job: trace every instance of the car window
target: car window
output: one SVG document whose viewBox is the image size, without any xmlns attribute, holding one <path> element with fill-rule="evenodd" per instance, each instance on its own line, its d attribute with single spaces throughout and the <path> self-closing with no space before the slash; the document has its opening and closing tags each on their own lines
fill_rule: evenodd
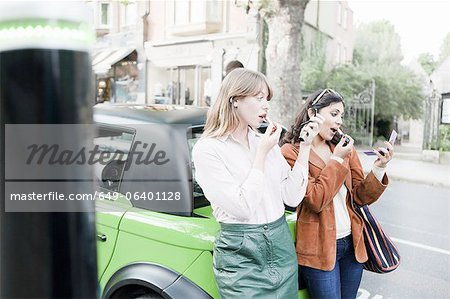
<svg viewBox="0 0 450 299">
<path fill-rule="evenodd" d="M 117 192 L 120 188 L 120 184 L 129 152 L 130 152 L 134 136 L 134 131 L 129 129 L 107 125 L 98 125 L 97 135 L 94 139 L 94 172 L 98 186 L 107 190 Z"/>
<path fill-rule="evenodd" d="M 207 204 L 206 200 L 204 196 L 203 191 L 199 185 L 196 180 L 195 171 L 195 167 L 193 163 L 192 162 L 192 150 L 195 144 L 200 138 L 203 132 L 203 127 L 198 127 L 196 128 L 192 128 L 189 133 L 188 136 L 189 151 L 191 160 L 192 178 L 193 186 L 194 206 L 195 208 L 203 206 Z"/>
</svg>

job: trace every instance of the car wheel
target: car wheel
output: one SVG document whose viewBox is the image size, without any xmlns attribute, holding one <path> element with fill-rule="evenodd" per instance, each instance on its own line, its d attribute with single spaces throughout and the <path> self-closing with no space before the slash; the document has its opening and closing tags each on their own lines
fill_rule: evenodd
<svg viewBox="0 0 450 299">
<path fill-rule="evenodd" d="M 108 299 L 162 299 L 165 297 L 163 297 L 156 292 L 148 288 L 147 288 L 140 286 L 132 285 L 128 285 L 121 288 L 115 292 L 112 296 L 108 297 Z"/>
<path fill-rule="evenodd" d="M 146 294 L 140 295 L 137 297 L 133 297 L 136 299 L 162 299 L 163 297 L 158 294 L 154 293 L 148 293 Z"/>
</svg>

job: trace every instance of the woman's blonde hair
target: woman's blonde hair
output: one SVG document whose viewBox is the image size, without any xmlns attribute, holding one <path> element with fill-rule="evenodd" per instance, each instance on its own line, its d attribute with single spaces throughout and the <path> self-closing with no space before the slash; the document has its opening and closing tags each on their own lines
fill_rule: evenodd
<svg viewBox="0 0 450 299">
<path fill-rule="evenodd" d="M 234 100 L 248 96 L 255 96 L 259 94 L 264 86 L 266 86 L 268 90 L 267 100 L 271 99 L 273 95 L 272 89 L 265 76 L 261 73 L 242 68 L 237 68 L 230 72 L 225 78 L 222 83 L 216 100 L 211 108 L 209 109 L 203 135 L 203 137 L 211 137 L 215 138 L 223 136 L 238 126 L 239 122 L 236 110 L 234 106 Z"/>
</svg>

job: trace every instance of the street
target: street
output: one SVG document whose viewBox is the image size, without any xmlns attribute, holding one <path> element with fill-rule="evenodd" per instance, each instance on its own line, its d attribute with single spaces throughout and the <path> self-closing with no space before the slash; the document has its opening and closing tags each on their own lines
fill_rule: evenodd
<svg viewBox="0 0 450 299">
<path fill-rule="evenodd" d="M 402 262 L 398 269 L 388 274 L 377 274 L 364 271 L 363 278 L 357 298 L 361 299 L 374 298 L 379 299 L 394 298 L 448 298 L 450 291 L 450 223 L 449 214 L 450 210 L 449 195 L 450 189 L 406 182 L 391 180 L 390 185 L 381 198 L 371 208 L 384 229 L 397 245 L 400 251 Z"/>
</svg>

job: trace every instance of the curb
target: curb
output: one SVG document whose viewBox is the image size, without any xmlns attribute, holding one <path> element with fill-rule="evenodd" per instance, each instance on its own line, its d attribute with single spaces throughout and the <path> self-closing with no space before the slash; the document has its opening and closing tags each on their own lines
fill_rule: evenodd
<svg viewBox="0 0 450 299">
<path fill-rule="evenodd" d="M 388 176 L 390 180 L 405 182 L 430 186 L 450 189 L 450 183 L 431 180 L 425 180 L 417 178 L 408 178 L 394 174 L 388 172 Z M 364 175 L 365 173 L 366 177 L 370 170 L 369 171 L 365 169 L 364 170 Z"/>
</svg>

